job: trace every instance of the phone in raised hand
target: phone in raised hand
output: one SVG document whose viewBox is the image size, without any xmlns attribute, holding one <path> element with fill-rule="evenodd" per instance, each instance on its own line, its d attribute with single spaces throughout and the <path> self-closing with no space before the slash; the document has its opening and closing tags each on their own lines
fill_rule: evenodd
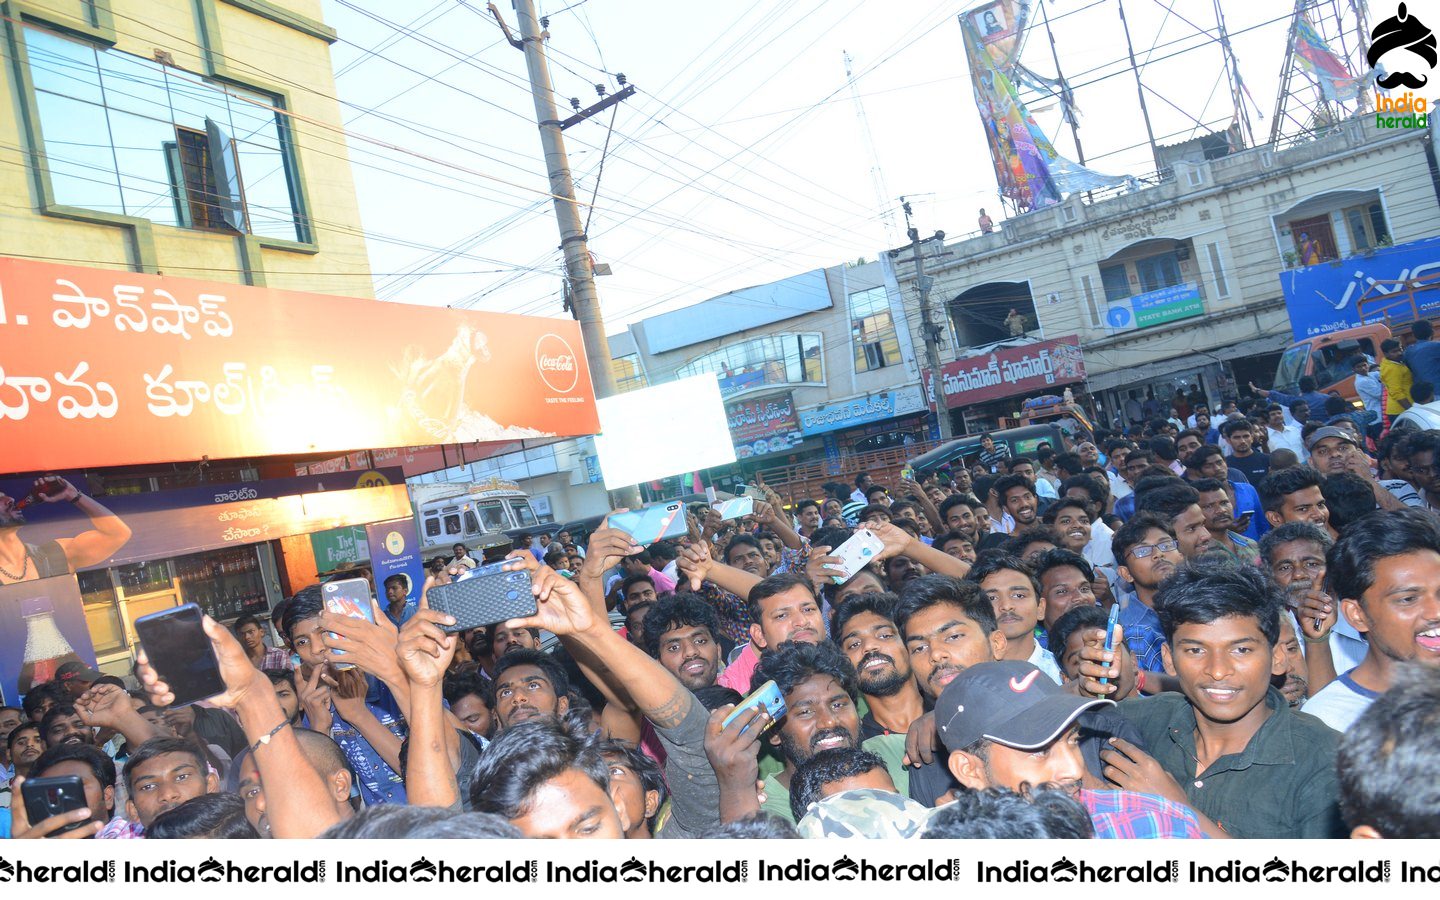
<svg viewBox="0 0 1440 900">
<path fill-rule="evenodd" d="M 753 515 L 755 499 L 747 495 L 713 503 L 712 507 L 718 512 L 722 520 L 736 520 L 748 515 Z"/>
<path fill-rule="evenodd" d="M 1111 607 L 1107 622 L 1104 644 L 1104 651 L 1108 653 L 1113 651 L 1120 610 L 1120 604 L 1116 603 Z M 1108 675 L 1099 679 L 1099 683 L 1103 685 L 1109 683 Z"/>
<path fill-rule="evenodd" d="M 762 709 L 770 716 L 770 722 L 766 725 L 767 729 L 786 714 L 787 708 L 783 694 L 774 681 L 770 679 L 741 701 L 722 722 L 722 729 L 727 727 L 748 710 Z"/>
<path fill-rule="evenodd" d="M 175 697 L 172 707 L 185 706 L 223 693 L 226 688 L 212 644 L 203 629 L 203 614 L 196 604 L 186 604 L 136 619 L 134 628 L 150 664 L 161 680 L 168 685 Z"/>
<path fill-rule="evenodd" d="M 609 527 L 628 533 L 640 546 L 648 546 L 662 539 L 677 538 L 686 533 L 685 505 L 678 500 L 637 510 L 611 514 L 608 519 Z"/>
<path fill-rule="evenodd" d="M 840 569 L 842 574 L 832 576 L 832 580 L 837 584 L 843 584 L 849 580 L 867 565 L 874 561 L 884 548 L 882 540 L 867 528 L 861 528 L 854 532 L 850 538 L 829 553 L 841 561 L 828 567 Z"/>
<path fill-rule="evenodd" d="M 321 587 L 326 610 L 332 614 L 365 620 L 374 624 L 374 615 L 368 581 L 363 577 L 328 582 Z M 333 661 L 332 665 L 338 669 L 354 668 L 353 663 Z M 331 651 L 331 657 L 344 657 L 345 651 L 336 649 Z M 331 637 L 338 637 L 332 632 Z"/>
</svg>

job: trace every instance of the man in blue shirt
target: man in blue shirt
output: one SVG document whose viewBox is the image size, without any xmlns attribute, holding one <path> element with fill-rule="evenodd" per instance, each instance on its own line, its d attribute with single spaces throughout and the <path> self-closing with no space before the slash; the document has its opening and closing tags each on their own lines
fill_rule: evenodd
<svg viewBox="0 0 1440 900">
<path fill-rule="evenodd" d="M 1291 408 L 1296 401 L 1305 401 L 1312 416 L 1323 416 L 1327 399 L 1332 395 L 1319 392 L 1316 380 L 1312 375 L 1301 376 L 1298 383 L 1300 394 L 1293 395 L 1277 390 L 1263 390 L 1251 383 L 1251 389 L 1271 402 L 1280 404 L 1287 409 Z"/>
<path fill-rule="evenodd" d="M 1427 382 L 1433 385 L 1440 385 L 1440 343 L 1434 340 L 1434 328 L 1428 320 L 1420 319 L 1413 324 L 1413 334 L 1417 341 L 1404 351 L 1404 363 L 1411 371 L 1414 383 Z"/>
</svg>

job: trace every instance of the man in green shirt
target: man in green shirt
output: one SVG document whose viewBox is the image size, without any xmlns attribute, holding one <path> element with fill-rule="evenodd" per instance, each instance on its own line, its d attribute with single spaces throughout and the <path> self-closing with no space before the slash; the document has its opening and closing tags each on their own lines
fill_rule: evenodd
<svg viewBox="0 0 1440 900">
<path fill-rule="evenodd" d="M 1257 569 L 1207 562 L 1182 566 L 1160 588 L 1155 603 L 1166 641 L 1163 651 L 1165 668 L 1177 676 L 1183 693 L 1127 700 L 1116 708 L 1141 731 L 1150 754 L 1120 742 L 1102 754 L 1108 778 L 1123 789 L 1158 794 L 1202 813 L 1201 826 L 1213 837 L 1258 838 L 1331 838 L 1345 836 L 1339 815 L 1336 764 L 1337 734 L 1313 716 L 1292 711 L 1279 691 L 1271 687 L 1271 675 L 1285 670 L 1278 642 L 1283 598 L 1278 588 Z M 1089 629 L 1081 669 L 1081 692 L 1103 697 L 1113 692 L 1120 672 L 1103 648 L 1104 631 Z M 1109 676 L 1110 684 L 1098 684 L 1098 676 Z"/>
<path fill-rule="evenodd" d="M 1227 484 L 1211 477 L 1194 480 L 1190 485 L 1199 493 L 1199 505 L 1205 517 L 1205 526 L 1213 539 L 1209 552 L 1213 556 L 1225 559 L 1239 565 L 1258 566 L 1260 557 L 1258 542 L 1231 529 L 1236 525 L 1234 514 L 1234 502 Z"/>
</svg>

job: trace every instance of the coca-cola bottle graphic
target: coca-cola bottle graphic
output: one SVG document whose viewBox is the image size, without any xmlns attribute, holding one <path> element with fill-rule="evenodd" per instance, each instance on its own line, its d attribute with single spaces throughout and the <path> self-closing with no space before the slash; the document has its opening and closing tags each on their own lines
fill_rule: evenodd
<svg viewBox="0 0 1440 900">
<path fill-rule="evenodd" d="M 32 686 L 53 680 L 59 667 L 68 662 L 81 660 L 55 622 L 53 605 L 46 596 L 22 599 L 20 606 L 26 630 L 26 639 L 24 660 L 17 683 L 17 691 L 22 694 L 28 693 Z"/>
<path fill-rule="evenodd" d="M 13 509 L 18 511 L 23 510 L 29 506 L 41 501 L 45 497 L 54 496 L 62 492 L 65 488 L 65 483 L 58 478 L 50 480 L 31 490 L 26 496 L 15 503 Z"/>
</svg>

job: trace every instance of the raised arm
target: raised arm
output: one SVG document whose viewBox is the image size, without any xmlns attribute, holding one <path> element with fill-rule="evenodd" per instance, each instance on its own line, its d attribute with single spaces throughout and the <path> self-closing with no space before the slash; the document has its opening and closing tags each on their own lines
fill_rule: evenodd
<svg viewBox="0 0 1440 900">
<path fill-rule="evenodd" d="M 131 529 L 117 516 L 96 500 L 83 494 L 66 479 L 58 477 L 36 479 L 34 487 L 38 490 L 43 489 L 40 496 L 45 503 L 69 502 L 90 519 L 93 529 L 81 533 L 75 537 L 58 539 L 57 543 L 66 555 L 72 571 L 95 565 L 110 557 L 131 538 Z"/>
<path fill-rule="evenodd" d="M 885 548 L 879 556 L 883 559 L 903 555 L 922 565 L 931 572 L 963 578 L 969 573 L 969 564 L 919 540 L 892 523 L 871 526 L 871 531 L 884 542 Z"/>
<path fill-rule="evenodd" d="M 450 807 L 459 803 L 455 774 L 458 763 L 448 749 L 449 739 L 458 736 L 443 707 L 443 679 L 458 644 L 458 636 L 444 633 L 442 626 L 454 624 L 453 617 L 430 609 L 423 595 L 419 609 L 400 631 L 396 653 L 398 664 L 407 678 L 411 700 L 409 747 L 405 773 L 407 801 L 410 805 Z"/>
<path fill-rule="evenodd" d="M 262 783 L 275 787 L 266 794 L 267 815 L 276 838 L 314 838 L 341 819 L 322 777 L 308 762 L 267 677 L 250 663 L 248 656 L 231 632 L 205 615 L 202 624 L 216 654 L 226 691 L 208 701 L 213 706 L 235 710 L 253 752 Z M 150 665 L 142 648 L 137 655 L 137 675 L 156 706 L 169 706 L 176 697 Z"/>
<path fill-rule="evenodd" d="M 721 588 L 742 598 L 748 597 L 750 590 L 762 580 L 757 576 L 715 560 L 707 543 L 703 541 L 679 548 L 677 563 L 679 570 L 689 578 L 691 589 L 698 590 L 702 582 L 708 580 Z"/>
</svg>

